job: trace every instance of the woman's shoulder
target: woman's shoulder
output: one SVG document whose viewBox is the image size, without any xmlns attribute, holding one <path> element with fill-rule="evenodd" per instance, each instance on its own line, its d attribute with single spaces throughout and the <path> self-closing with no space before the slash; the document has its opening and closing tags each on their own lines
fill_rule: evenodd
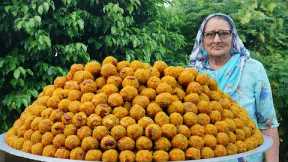
<svg viewBox="0 0 288 162">
<path fill-rule="evenodd" d="M 250 58 L 246 60 L 245 67 L 243 67 L 247 70 L 257 72 L 261 72 L 265 71 L 265 69 L 263 65 L 260 61 L 253 58 Z"/>
<path fill-rule="evenodd" d="M 263 65 L 260 61 L 253 58 L 249 58 L 248 60 L 247 58 L 246 65 L 246 66 L 255 67 L 262 68 L 263 66 Z"/>
<path fill-rule="evenodd" d="M 263 80 L 263 78 L 266 78 L 266 71 L 262 63 L 258 60 L 251 58 L 250 58 L 246 61 L 243 71 L 243 78 L 245 78 L 245 80 L 254 80 L 256 81 Z"/>
</svg>

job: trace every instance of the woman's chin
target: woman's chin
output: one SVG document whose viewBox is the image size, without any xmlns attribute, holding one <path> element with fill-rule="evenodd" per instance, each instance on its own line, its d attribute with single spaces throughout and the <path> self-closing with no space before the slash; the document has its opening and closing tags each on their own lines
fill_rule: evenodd
<svg viewBox="0 0 288 162">
<path fill-rule="evenodd" d="M 223 51 L 215 51 L 211 52 L 210 56 L 215 57 L 222 57 L 226 56 L 225 52 Z"/>
</svg>

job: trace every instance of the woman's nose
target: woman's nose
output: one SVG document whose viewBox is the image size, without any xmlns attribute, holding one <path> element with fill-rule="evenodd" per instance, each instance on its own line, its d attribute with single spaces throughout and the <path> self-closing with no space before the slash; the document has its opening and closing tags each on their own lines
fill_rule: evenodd
<svg viewBox="0 0 288 162">
<path fill-rule="evenodd" d="M 213 40 L 213 42 L 221 42 L 221 40 L 217 32 Z"/>
</svg>

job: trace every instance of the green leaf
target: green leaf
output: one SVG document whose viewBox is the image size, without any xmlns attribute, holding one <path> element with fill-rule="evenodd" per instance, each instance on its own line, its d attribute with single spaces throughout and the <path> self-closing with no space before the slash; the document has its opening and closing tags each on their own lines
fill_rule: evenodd
<svg viewBox="0 0 288 162">
<path fill-rule="evenodd" d="M 111 34 L 116 34 L 117 30 L 115 26 L 112 26 L 111 29 Z"/>
<path fill-rule="evenodd" d="M 4 7 L 5 12 L 8 13 L 12 8 L 12 6 L 10 5 L 8 5 Z"/>
<path fill-rule="evenodd" d="M 33 76 L 34 74 L 32 70 L 30 69 L 26 69 L 26 71 L 29 75 Z"/>
<path fill-rule="evenodd" d="M 26 107 L 27 107 L 29 102 L 28 103 L 27 99 L 23 98 L 21 100 L 23 105 Z M 19 107 L 20 107 L 20 106 L 19 105 Z"/>
<path fill-rule="evenodd" d="M 273 9 L 277 7 L 277 4 L 274 2 L 270 2 L 267 7 L 268 11 L 271 13 L 275 10 Z"/>
<path fill-rule="evenodd" d="M 33 89 L 29 91 L 30 93 L 33 97 L 37 97 L 38 93 L 37 90 Z"/>
<path fill-rule="evenodd" d="M 240 23 L 244 25 L 250 22 L 251 18 L 251 16 L 252 16 L 250 12 L 245 12 L 247 13 L 240 18 Z"/>
<path fill-rule="evenodd" d="M 25 69 L 24 68 L 20 66 L 20 67 L 17 68 L 20 70 L 21 74 L 25 75 L 26 73 Z"/>
<path fill-rule="evenodd" d="M 264 43 L 265 41 L 265 37 L 263 33 L 259 33 L 258 38 L 261 43 Z"/>
<path fill-rule="evenodd" d="M 100 43 L 96 41 L 95 43 L 94 41 L 94 45 L 96 49 L 100 49 L 103 45 Z"/>
<path fill-rule="evenodd" d="M 25 83 L 23 79 L 18 79 L 20 78 L 16 79 L 17 78 L 13 79 L 10 81 L 10 85 L 11 84 L 13 88 L 22 87 L 23 87 Z"/>
<path fill-rule="evenodd" d="M 133 11 L 134 9 L 134 7 L 132 5 L 128 5 L 127 9 L 130 15 Z"/>
<path fill-rule="evenodd" d="M 43 8 L 45 12 L 48 12 L 49 8 L 49 4 L 46 2 L 43 3 Z"/>
<path fill-rule="evenodd" d="M 15 20 L 16 28 L 16 30 L 21 30 L 21 29 L 23 26 L 24 22 L 19 18 Z"/>
<path fill-rule="evenodd" d="M 1 59 L 0 62 L 0 68 L 2 68 L 4 64 L 4 59 Z"/>
<path fill-rule="evenodd" d="M 39 16 L 35 16 L 34 19 L 37 24 L 40 24 L 41 22 L 41 17 Z"/>
<path fill-rule="evenodd" d="M 43 7 L 44 6 L 40 5 L 37 10 L 37 12 L 41 15 L 42 15 L 44 10 L 43 11 Z"/>
<path fill-rule="evenodd" d="M 21 72 L 17 67 L 16 71 L 15 69 L 13 75 L 15 79 L 18 79 L 20 75 Z"/>
</svg>

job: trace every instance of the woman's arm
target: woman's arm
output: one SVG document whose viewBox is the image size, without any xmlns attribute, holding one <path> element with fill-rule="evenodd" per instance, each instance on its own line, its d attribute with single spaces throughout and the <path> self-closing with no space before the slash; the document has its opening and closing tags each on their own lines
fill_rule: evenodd
<svg viewBox="0 0 288 162">
<path fill-rule="evenodd" d="M 263 134 L 264 134 L 271 137 L 273 141 L 273 145 L 272 146 L 265 154 L 265 156 L 266 162 L 279 162 L 279 139 L 278 128 L 268 128 L 270 129 L 262 130 Z"/>
<path fill-rule="evenodd" d="M 256 112 L 255 112 L 257 119 L 257 124 L 259 129 L 262 130 L 263 134 L 264 134 L 271 137 L 273 141 L 273 145 L 272 146 L 265 154 L 266 162 L 279 162 L 279 139 L 278 130 L 279 124 L 277 120 L 276 112 L 274 106 L 272 92 L 269 80 L 264 67 L 259 61 L 257 66 L 257 60 L 254 69 L 257 69 L 257 74 L 255 74 L 256 78 L 255 90 L 254 94 L 256 103 Z"/>
</svg>

